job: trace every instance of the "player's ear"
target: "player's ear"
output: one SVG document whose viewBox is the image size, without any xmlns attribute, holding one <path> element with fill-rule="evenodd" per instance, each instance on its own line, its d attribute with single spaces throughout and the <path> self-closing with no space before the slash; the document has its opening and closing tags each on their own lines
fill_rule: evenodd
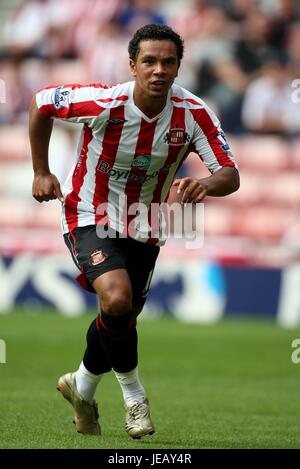
<svg viewBox="0 0 300 469">
<path fill-rule="evenodd" d="M 131 73 L 133 77 L 136 77 L 136 62 L 134 60 L 130 59 L 129 61 L 129 65 L 131 70 Z"/>
</svg>

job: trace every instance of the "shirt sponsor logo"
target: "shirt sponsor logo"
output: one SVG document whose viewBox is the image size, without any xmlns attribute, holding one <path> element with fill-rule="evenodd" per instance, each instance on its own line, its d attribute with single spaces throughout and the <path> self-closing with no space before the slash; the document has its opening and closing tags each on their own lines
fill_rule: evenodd
<svg viewBox="0 0 300 469">
<path fill-rule="evenodd" d="M 59 87 L 55 90 L 54 99 L 54 104 L 57 109 L 61 108 L 62 107 L 68 107 L 69 105 L 68 96 L 70 93 L 70 89 L 65 88 L 61 87 Z"/>
<path fill-rule="evenodd" d="M 151 160 L 151 155 L 137 155 L 132 162 L 132 167 L 138 168 L 145 171 L 149 168 Z"/>
<path fill-rule="evenodd" d="M 152 179 L 152 178 L 156 178 L 159 174 L 166 173 L 170 170 L 172 164 L 169 164 L 154 172 L 149 174 L 141 175 L 130 171 L 132 170 L 121 170 L 115 169 L 111 167 L 108 161 L 101 160 L 97 168 L 101 172 L 110 176 L 110 178 L 116 180 L 116 181 L 121 180 L 128 179 L 133 182 L 140 183 L 144 183 Z"/>
<path fill-rule="evenodd" d="M 177 127 L 179 128 L 173 128 L 166 134 L 164 138 L 164 142 L 172 146 L 178 146 L 183 145 L 188 142 L 190 141 L 190 135 L 184 130 L 186 129 L 181 128 Z"/>
</svg>

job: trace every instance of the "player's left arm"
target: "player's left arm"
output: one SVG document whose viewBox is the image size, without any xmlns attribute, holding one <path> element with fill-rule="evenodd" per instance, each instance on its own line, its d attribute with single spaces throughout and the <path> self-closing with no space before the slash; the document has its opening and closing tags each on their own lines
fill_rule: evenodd
<svg viewBox="0 0 300 469">
<path fill-rule="evenodd" d="M 197 152 L 210 172 L 212 176 L 200 179 L 189 177 L 178 179 L 173 182 L 173 186 L 177 186 L 177 193 L 180 194 L 182 203 L 191 202 L 195 203 L 200 202 L 207 196 L 226 196 L 238 190 L 239 186 L 239 175 L 237 167 L 229 145 L 221 128 L 219 120 L 208 106 L 204 106 L 190 111 L 194 124 L 194 134 L 191 142 L 193 150 Z"/>
<path fill-rule="evenodd" d="M 215 196 L 219 197 L 228 195 L 238 190 L 240 182 L 239 181 L 239 173 L 235 167 L 225 166 L 206 178 L 198 179 L 187 177 L 181 179 L 177 179 L 173 182 L 173 186 L 178 186 L 177 193 L 181 195 L 181 203 L 191 202 L 196 203 L 200 202 L 207 196 Z"/>
</svg>

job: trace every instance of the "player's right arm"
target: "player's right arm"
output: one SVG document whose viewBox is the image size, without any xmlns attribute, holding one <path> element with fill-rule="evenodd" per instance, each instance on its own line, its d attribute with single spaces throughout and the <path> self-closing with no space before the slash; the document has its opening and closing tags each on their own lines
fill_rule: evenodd
<svg viewBox="0 0 300 469">
<path fill-rule="evenodd" d="M 50 117 L 40 112 L 36 102 L 36 98 L 34 97 L 31 103 L 29 113 L 29 135 L 31 148 L 34 176 L 32 188 L 32 194 L 35 199 L 40 202 L 47 201 L 58 198 L 62 202 L 64 201 L 59 182 L 55 175 L 50 172 L 48 158 L 49 143 L 53 126 L 53 119 Z"/>
<path fill-rule="evenodd" d="M 31 146 L 34 174 L 34 178 L 32 190 L 33 197 L 40 202 L 47 201 L 57 198 L 62 202 L 64 201 L 59 182 L 54 174 L 50 173 L 48 161 L 48 151 L 49 143 L 53 126 L 53 119 L 56 118 L 75 123 L 86 124 L 92 127 L 99 114 L 104 110 L 101 106 L 98 101 L 102 99 L 106 100 L 107 96 L 103 96 L 107 91 L 110 95 L 109 87 L 99 84 L 82 85 L 76 84 L 70 84 L 59 86 L 51 86 L 40 90 L 32 100 L 29 113 L 29 134 Z"/>
</svg>

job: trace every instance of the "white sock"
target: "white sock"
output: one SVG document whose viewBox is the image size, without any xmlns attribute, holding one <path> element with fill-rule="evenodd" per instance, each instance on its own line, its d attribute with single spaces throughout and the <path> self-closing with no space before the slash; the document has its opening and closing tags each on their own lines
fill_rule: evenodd
<svg viewBox="0 0 300 469">
<path fill-rule="evenodd" d="M 135 401 L 142 402 L 145 398 L 145 391 L 139 379 L 138 372 L 138 366 L 136 368 L 126 373 L 122 373 L 114 371 L 121 388 L 126 405 L 131 405 Z"/>
<path fill-rule="evenodd" d="M 76 373 L 76 386 L 79 393 L 85 401 L 92 403 L 97 386 L 103 375 L 104 374 L 97 375 L 93 374 L 86 369 L 82 361 Z"/>
</svg>

